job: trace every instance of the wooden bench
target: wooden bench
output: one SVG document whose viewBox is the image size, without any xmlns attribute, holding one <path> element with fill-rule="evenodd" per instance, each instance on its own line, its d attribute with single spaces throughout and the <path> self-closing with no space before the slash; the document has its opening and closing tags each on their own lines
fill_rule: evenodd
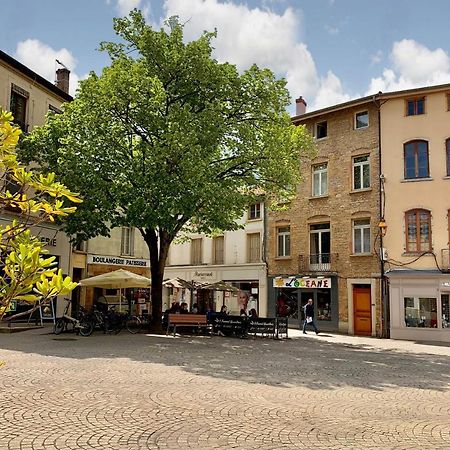
<svg viewBox="0 0 450 450">
<path fill-rule="evenodd" d="M 168 322 L 166 335 L 169 333 L 170 327 L 173 327 L 173 335 L 175 336 L 177 326 L 196 327 L 200 328 L 202 327 L 209 328 L 211 324 L 208 324 L 206 315 L 202 314 L 185 314 L 169 313 L 168 318 Z"/>
</svg>

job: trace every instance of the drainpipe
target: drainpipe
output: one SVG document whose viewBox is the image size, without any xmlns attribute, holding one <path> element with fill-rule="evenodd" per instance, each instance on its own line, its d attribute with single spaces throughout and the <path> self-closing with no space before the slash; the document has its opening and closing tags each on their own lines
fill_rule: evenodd
<svg viewBox="0 0 450 450">
<path fill-rule="evenodd" d="M 384 205 L 385 199 L 384 176 L 382 172 L 381 124 L 381 108 L 382 104 L 380 102 L 376 102 L 377 95 L 380 96 L 381 92 L 379 92 L 374 98 L 374 102 L 377 106 L 378 114 L 378 138 L 379 176 L 379 214 L 380 220 L 379 225 L 380 247 L 380 298 L 382 310 L 382 333 L 381 338 L 389 338 L 389 306 L 388 304 L 389 298 L 386 294 L 386 282 L 383 245 L 383 235 L 386 229 Z"/>
</svg>

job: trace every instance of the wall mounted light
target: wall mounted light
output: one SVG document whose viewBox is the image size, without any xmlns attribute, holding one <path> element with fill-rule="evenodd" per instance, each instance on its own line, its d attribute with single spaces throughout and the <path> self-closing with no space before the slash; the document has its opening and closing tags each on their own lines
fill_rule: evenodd
<svg viewBox="0 0 450 450">
<path fill-rule="evenodd" d="M 387 229 L 387 225 L 384 219 L 385 218 L 381 218 L 379 223 L 378 226 L 379 229 L 382 236 L 385 236 L 386 234 Z"/>
</svg>

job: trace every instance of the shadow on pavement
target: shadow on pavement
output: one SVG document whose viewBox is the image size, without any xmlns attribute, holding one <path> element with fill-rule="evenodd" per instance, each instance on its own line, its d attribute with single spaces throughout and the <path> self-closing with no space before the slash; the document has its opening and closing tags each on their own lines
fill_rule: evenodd
<svg viewBox="0 0 450 450">
<path fill-rule="evenodd" d="M 9 355 L 1 350 L 8 350 L 76 360 L 98 358 L 112 361 L 116 358 L 123 358 L 138 362 L 178 367 L 187 372 L 201 376 L 288 388 L 294 386 L 303 386 L 312 389 L 335 389 L 346 386 L 378 390 L 403 387 L 442 391 L 450 389 L 450 358 L 440 355 L 418 354 L 378 348 L 367 345 L 356 345 L 310 339 L 306 337 L 277 341 L 259 338 L 242 340 L 233 338 L 198 336 L 171 337 L 148 335 L 131 335 L 123 332 L 117 336 L 95 333 L 92 337 L 84 338 L 69 334 L 56 336 L 43 329 L 8 335 L 0 335 L 0 359 L 7 361 Z M 60 359 L 57 364 L 64 364 L 64 359 Z"/>
</svg>

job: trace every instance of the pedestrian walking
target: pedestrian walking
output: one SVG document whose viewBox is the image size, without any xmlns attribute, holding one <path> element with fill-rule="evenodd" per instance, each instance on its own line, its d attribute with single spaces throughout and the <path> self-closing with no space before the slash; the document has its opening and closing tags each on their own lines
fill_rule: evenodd
<svg viewBox="0 0 450 450">
<path fill-rule="evenodd" d="M 310 324 L 313 328 L 316 334 L 319 334 L 319 330 L 317 328 L 314 317 L 314 309 L 313 300 L 309 298 L 307 303 L 304 307 L 305 319 L 303 325 L 303 334 L 307 334 L 306 331 L 306 326 Z"/>
</svg>

